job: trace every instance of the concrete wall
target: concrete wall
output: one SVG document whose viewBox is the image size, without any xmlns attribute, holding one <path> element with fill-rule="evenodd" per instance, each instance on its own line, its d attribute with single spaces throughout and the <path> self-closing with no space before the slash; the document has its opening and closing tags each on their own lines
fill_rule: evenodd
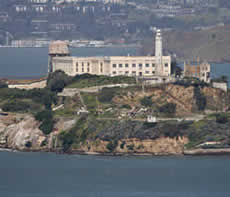
<svg viewBox="0 0 230 197">
<path fill-rule="evenodd" d="M 222 89 L 223 91 L 227 92 L 228 88 L 227 83 L 215 82 L 213 82 L 212 85 L 214 88 Z"/>
<path fill-rule="evenodd" d="M 99 75 L 118 76 L 116 75 L 139 76 L 171 76 L 171 56 L 162 56 L 162 65 L 157 65 L 155 56 L 112 56 L 110 57 L 53 57 L 53 71 L 58 70 L 62 70 L 69 75 L 85 74 L 86 73 Z M 160 69 L 157 68 L 160 67 Z"/>
<path fill-rule="evenodd" d="M 16 88 L 21 89 L 25 89 L 29 90 L 27 89 L 40 88 L 45 88 L 46 86 L 46 80 L 43 80 L 43 81 L 31 83 L 29 84 L 20 84 L 8 85 L 9 88 Z"/>
</svg>

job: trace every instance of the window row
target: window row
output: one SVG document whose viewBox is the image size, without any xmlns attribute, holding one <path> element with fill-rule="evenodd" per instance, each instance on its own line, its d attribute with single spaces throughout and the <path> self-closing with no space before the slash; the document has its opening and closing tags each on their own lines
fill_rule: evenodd
<svg viewBox="0 0 230 197">
<path fill-rule="evenodd" d="M 125 71 L 124 74 L 128 75 L 129 74 L 135 75 L 139 73 L 135 71 L 129 72 L 130 71 Z M 114 75 L 118 74 L 122 74 L 124 73 L 122 71 L 118 72 L 114 71 L 111 73 Z M 145 74 L 151 74 L 149 73 L 155 74 L 155 71 L 149 72 L 151 71 L 145 71 Z M 142 72 L 141 71 L 141 73 L 142 73 Z"/>
<path fill-rule="evenodd" d="M 90 63 L 88 62 L 80 62 L 82 63 L 76 62 L 76 66 L 81 66 L 79 65 L 84 66 L 86 66 L 84 65 L 90 66 Z"/>
<path fill-rule="evenodd" d="M 115 68 L 119 67 L 120 68 L 124 67 L 127 68 L 131 66 L 134 68 L 135 67 L 143 67 L 143 65 L 146 67 L 150 67 L 150 65 L 153 67 L 155 67 L 155 64 L 148 64 L 150 63 L 142 64 L 143 63 L 138 64 L 132 63 L 134 64 L 113 64 L 112 67 Z"/>
<path fill-rule="evenodd" d="M 137 67 L 142 68 L 144 64 L 145 68 L 146 67 L 151 67 L 149 66 L 155 67 L 155 64 L 154 63 L 150 64 L 149 63 L 143 64 L 141 63 L 137 64 L 133 63 L 134 64 L 113 64 L 112 67 L 115 68 L 121 68 L 125 67 L 126 68 L 130 67 L 130 66 L 134 68 Z M 165 67 L 169 67 L 167 66 L 170 64 L 166 63 L 164 65 Z"/>
</svg>

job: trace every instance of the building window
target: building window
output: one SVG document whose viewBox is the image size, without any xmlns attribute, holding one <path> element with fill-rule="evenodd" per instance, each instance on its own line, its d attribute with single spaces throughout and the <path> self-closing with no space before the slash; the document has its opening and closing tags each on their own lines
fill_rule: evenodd
<svg viewBox="0 0 230 197">
<path fill-rule="evenodd" d="M 140 68 L 142 68 L 142 64 L 140 62 L 139 67 Z"/>
<path fill-rule="evenodd" d="M 103 72 L 103 67 L 101 62 L 100 71 L 102 74 Z"/>
<path fill-rule="evenodd" d="M 103 63 L 101 62 L 100 64 L 102 68 L 103 64 Z"/>
<path fill-rule="evenodd" d="M 132 75 L 135 76 L 136 75 L 136 71 L 132 71 Z"/>
<path fill-rule="evenodd" d="M 132 64 L 132 67 L 135 68 L 136 66 L 136 64 Z"/>
<path fill-rule="evenodd" d="M 82 73 L 84 73 L 84 67 L 82 67 Z"/>
<path fill-rule="evenodd" d="M 87 66 L 90 66 L 90 63 L 88 61 Z"/>
<path fill-rule="evenodd" d="M 90 68 L 88 66 L 87 68 L 87 72 L 90 72 Z"/>
<path fill-rule="evenodd" d="M 168 63 L 165 63 L 165 67 L 168 67 Z"/>
<path fill-rule="evenodd" d="M 116 68 L 116 64 L 113 64 L 113 68 Z"/>
<path fill-rule="evenodd" d="M 146 67 L 150 67 L 149 66 L 148 62 L 147 64 L 145 64 Z"/>
<path fill-rule="evenodd" d="M 127 64 L 125 64 L 125 67 L 128 68 L 130 66 Z"/>
<path fill-rule="evenodd" d="M 122 68 L 122 64 L 119 64 L 119 67 Z"/>
<path fill-rule="evenodd" d="M 129 73 L 129 71 L 125 71 L 125 74 L 128 75 Z"/>
<path fill-rule="evenodd" d="M 84 66 L 84 62 L 82 62 L 82 66 Z"/>
<path fill-rule="evenodd" d="M 113 74 L 116 75 L 116 71 L 113 71 Z"/>
<path fill-rule="evenodd" d="M 155 67 L 155 64 L 152 64 L 152 67 Z"/>
<path fill-rule="evenodd" d="M 145 71 L 146 74 L 149 74 L 149 71 Z"/>
<path fill-rule="evenodd" d="M 152 71 L 152 74 L 155 74 L 155 71 Z"/>
<path fill-rule="evenodd" d="M 78 63 L 76 63 L 76 72 L 80 71 L 78 69 Z"/>
</svg>

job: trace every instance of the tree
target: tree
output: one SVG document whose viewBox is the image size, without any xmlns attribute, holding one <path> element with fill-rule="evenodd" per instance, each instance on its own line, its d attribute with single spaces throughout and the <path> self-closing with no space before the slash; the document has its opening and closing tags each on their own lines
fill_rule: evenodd
<svg viewBox="0 0 230 197">
<path fill-rule="evenodd" d="M 56 92 L 61 92 L 64 88 L 67 85 L 71 82 L 72 78 L 72 77 L 69 76 L 62 71 L 60 70 L 58 70 L 53 73 L 49 74 L 47 81 L 47 86 L 51 91 Z"/>
<path fill-rule="evenodd" d="M 41 122 L 41 125 L 39 127 L 40 131 L 41 129 L 45 135 L 47 135 L 51 133 L 53 129 L 54 125 L 53 115 L 52 111 L 48 110 L 44 110 L 40 112 L 39 112 L 35 115 L 35 119 Z"/>
</svg>

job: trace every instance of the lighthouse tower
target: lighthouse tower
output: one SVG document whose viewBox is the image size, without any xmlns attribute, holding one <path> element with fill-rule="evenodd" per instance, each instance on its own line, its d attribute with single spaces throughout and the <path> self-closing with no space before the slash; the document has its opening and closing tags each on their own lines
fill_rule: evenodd
<svg viewBox="0 0 230 197">
<path fill-rule="evenodd" d="M 163 73 L 162 60 L 163 53 L 162 44 L 162 37 L 160 29 L 159 28 L 156 32 L 155 45 L 155 50 L 156 66 L 156 73 L 157 75 L 161 75 Z"/>
</svg>

